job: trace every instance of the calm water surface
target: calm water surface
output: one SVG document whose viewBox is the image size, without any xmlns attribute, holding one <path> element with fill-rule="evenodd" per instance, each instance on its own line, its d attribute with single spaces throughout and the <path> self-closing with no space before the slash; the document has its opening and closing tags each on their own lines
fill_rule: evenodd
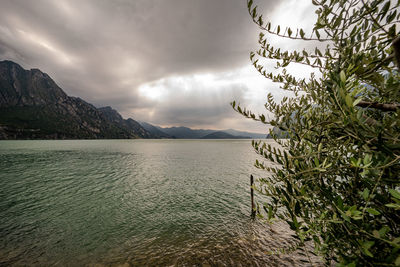
<svg viewBox="0 0 400 267">
<path fill-rule="evenodd" d="M 272 251 L 295 244 L 287 228 L 279 224 L 271 226 L 250 219 L 249 186 L 249 174 L 256 173 L 253 163 L 256 157 L 249 140 L 83 140 L 79 141 L 0 141 L 0 265 L 75 266 L 129 265 L 134 266 L 289 266 L 308 265 L 304 253 L 271 255 Z"/>
</svg>

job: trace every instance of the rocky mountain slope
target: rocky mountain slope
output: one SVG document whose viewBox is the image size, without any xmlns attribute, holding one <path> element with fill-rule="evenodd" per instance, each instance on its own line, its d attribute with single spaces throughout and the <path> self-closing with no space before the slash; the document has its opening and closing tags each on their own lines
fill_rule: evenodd
<svg viewBox="0 0 400 267">
<path fill-rule="evenodd" d="M 46 74 L 37 69 L 25 70 L 19 65 L 11 61 L 0 61 L 0 139 L 87 139 L 110 138 L 152 138 L 151 134 L 133 119 L 124 120 L 118 112 L 109 107 L 99 109 L 79 98 L 69 96 Z"/>
</svg>

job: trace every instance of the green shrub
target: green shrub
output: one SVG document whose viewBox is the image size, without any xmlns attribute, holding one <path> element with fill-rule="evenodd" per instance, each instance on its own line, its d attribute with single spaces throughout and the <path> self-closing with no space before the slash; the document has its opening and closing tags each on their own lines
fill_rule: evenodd
<svg viewBox="0 0 400 267">
<path fill-rule="evenodd" d="M 270 220 L 277 219 L 285 220 L 296 233 L 300 244 L 312 239 L 316 251 L 324 256 L 327 265 L 334 263 L 351 266 L 400 266 L 400 186 L 400 84 L 398 66 L 400 47 L 399 31 L 400 1 L 313 0 L 318 18 L 311 33 L 307 34 L 303 29 L 287 29 L 264 22 L 252 0 L 248 0 L 248 10 L 253 20 L 261 30 L 259 39 L 260 49 L 250 54 L 251 63 L 266 78 L 281 84 L 281 88 L 292 92 L 278 104 L 269 93 L 265 107 L 267 111 L 273 114 L 273 119 L 267 120 L 265 115 L 257 115 L 231 102 L 233 108 L 244 116 L 270 125 L 287 133 L 288 139 L 280 139 L 271 131 L 281 149 L 277 149 L 262 141 L 253 141 L 254 150 L 265 159 L 278 165 L 256 161 L 255 166 L 266 171 L 269 177 L 259 179 L 257 186 L 258 192 L 267 196 L 268 202 L 263 205 L 265 211 L 260 214 Z M 317 44 L 312 51 L 306 49 L 289 51 L 274 47 L 265 39 L 270 34 L 289 40 L 298 39 Z M 316 69 L 309 79 L 298 78 L 288 72 L 285 67 L 292 64 L 304 64 Z M 259 62 L 260 58 L 275 60 L 279 75 L 266 70 Z"/>
</svg>

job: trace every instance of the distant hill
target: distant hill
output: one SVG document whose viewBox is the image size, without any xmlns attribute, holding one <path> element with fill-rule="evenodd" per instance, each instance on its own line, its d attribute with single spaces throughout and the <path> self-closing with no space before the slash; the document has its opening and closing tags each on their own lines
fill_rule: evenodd
<svg viewBox="0 0 400 267">
<path fill-rule="evenodd" d="M 37 69 L 25 70 L 19 65 L 11 61 L 0 61 L 0 139 L 86 139 L 109 138 L 149 138 L 153 136 L 133 119 L 124 120 L 118 112 L 109 107 L 99 109 L 79 98 L 69 96 L 46 74 Z"/>
<path fill-rule="evenodd" d="M 235 136 L 222 131 L 216 131 L 218 132 L 214 132 L 202 137 L 202 139 L 251 139 L 251 137 L 245 136 Z"/>
<path fill-rule="evenodd" d="M 145 122 L 139 122 L 143 128 L 147 130 L 148 132 L 152 134 L 153 137 L 158 138 L 174 138 L 174 137 L 162 131 L 158 128 L 157 127 Z"/>
<path fill-rule="evenodd" d="M 216 130 L 206 129 L 193 129 L 186 127 L 162 127 L 154 125 L 144 122 L 140 122 L 142 126 L 154 136 L 158 136 L 160 138 L 165 138 L 188 139 L 253 139 L 263 139 L 267 137 L 267 134 L 264 135 L 262 134 L 246 132 L 233 130 L 234 129 L 220 131 Z"/>
<path fill-rule="evenodd" d="M 243 131 L 239 131 L 232 129 L 226 129 L 228 130 L 223 130 L 223 132 L 236 136 L 246 136 L 247 138 L 258 139 L 265 139 L 267 137 L 268 133 L 262 134 L 258 133 L 254 133 Z"/>
<path fill-rule="evenodd" d="M 159 130 L 175 138 L 180 139 L 199 139 L 208 134 L 215 132 L 215 130 L 214 130 L 192 129 L 187 127 L 174 127 L 164 128 L 156 126 Z"/>
</svg>

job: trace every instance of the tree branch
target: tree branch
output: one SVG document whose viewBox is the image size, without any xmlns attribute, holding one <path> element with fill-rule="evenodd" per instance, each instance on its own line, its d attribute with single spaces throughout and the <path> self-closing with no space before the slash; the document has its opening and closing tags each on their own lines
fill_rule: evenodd
<svg viewBox="0 0 400 267">
<path fill-rule="evenodd" d="M 384 111 L 397 111 L 397 109 L 400 109 L 400 104 L 396 103 L 389 103 L 391 104 L 375 102 L 364 101 L 360 101 L 356 106 L 362 107 L 365 108 L 371 108 L 378 109 Z"/>
</svg>

